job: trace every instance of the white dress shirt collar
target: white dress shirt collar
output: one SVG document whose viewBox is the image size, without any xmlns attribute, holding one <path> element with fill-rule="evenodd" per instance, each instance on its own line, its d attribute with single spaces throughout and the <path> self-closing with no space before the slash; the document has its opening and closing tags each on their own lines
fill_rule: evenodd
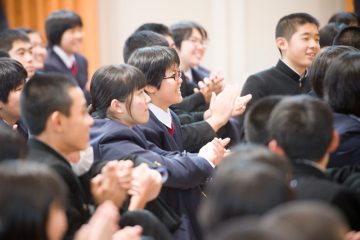
<svg viewBox="0 0 360 240">
<path fill-rule="evenodd" d="M 166 110 L 168 111 L 165 111 L 157 106 L 151 103 L 149 104 L 149 108 L 151 111 L 159 121 L 163 123 L 166 127 L 171 128 L 172 123 L 172 119 L 171 114 L 169 109 Z"/>
<path fill-rule="evenodd" d="M 54 52 L 57 54 L 67 67 L 67 68 L 71 69 L 72 66 L 75 61 L 75 56 L 73 55 L 69 56 L 63 49 L 56 45 L 53 48 Z"/>
</svg>

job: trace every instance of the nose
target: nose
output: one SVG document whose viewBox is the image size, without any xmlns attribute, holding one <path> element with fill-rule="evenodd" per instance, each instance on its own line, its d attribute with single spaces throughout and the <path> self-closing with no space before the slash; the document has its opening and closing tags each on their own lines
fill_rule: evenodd
<svg viewBox="0 0 360 240">
<path fill-rule="evenodd" d="M 181 76 L 180 78 L 179 76 L 178 83 L 180 85 L 181 85 L 183 81 Z"/>
<path fill-rule="evenodd" d="M 151 99 L 149 95 L 145 93 L 144 92 L 145 96 L 145 100 L 146 104 L 149 104 L 151 101 Z"/>
<path fill-rule="evenodd" d="M 88 126 L 91 127 L 93 125 L 94 121 L 94 119 L 88 114 L 87 113 L 87 118 Z"/>
<path fill-rule="evenodd" d="M 29 63 L 33 61 L 33 54 L 29 52 L 28 51 L 25 55 L 25 61 Z"/>
</svg>

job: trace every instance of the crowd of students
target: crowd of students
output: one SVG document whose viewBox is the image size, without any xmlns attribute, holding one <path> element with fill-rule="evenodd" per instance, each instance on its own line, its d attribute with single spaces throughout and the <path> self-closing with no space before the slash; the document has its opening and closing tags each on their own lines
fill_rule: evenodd
<svg viewBox="0 0 360 240">
<path fill-rule="evenodd" d="M 133 32 L 124 42 L 123 63 L 101 66 L 89 79 L 86 58 L 80 54 L 83 22 L 78 14 L 67 9 L 50 13 L 45 22 L 47 48 L 36 30 L 25 28 L 7 29 L 0 33 L 0 239 L 174 239 L 185 240 L 216 239 L 243 239 L 360 240 L 360 168 L 358 162 L 360 158 L 360 59 L 359 19 L 356 14 L 343 12 L 334 15 L 320 31 L 317 19 L 306 13 L 292 13 L 278 20 L 275 37 L 281 57 L 275 67 L 249 76 L 241 91 L 237 85 L 226 84 L 222 76 L 203 67 L 201 61 L 206 51 L 208 34 L 204 27 L 194 21 L 180 21 L 168 27 L 160 23 L 145 23 Z"/>
</svg>

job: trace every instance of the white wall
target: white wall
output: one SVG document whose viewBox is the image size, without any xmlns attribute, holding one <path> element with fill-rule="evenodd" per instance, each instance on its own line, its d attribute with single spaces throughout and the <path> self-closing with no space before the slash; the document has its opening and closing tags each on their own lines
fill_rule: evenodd
<svg viewBox="0 0 360 240">
<path fill-rule="evenodd" d="M 125 40 L 137 27 L 146 22 L 161 22 L 168 25 L 180 20 L 190 19 L 200 23 L 208 30 L 210 40 L 203 65 L 214 70 L 220 70 L 229 82 L 243 83 L 248 75 L 274 65 L 279 57 L 274 41 L 275 27 L 278 19 L 287 14 L 295 12 L 308 12 L 317 18 L 323 26 L 332 14 L 343 9 L 343 0 L 180 0 L 99 0 L 100 38 L 100 64 L 122 63 L 122 48 Z"/>
</svg>

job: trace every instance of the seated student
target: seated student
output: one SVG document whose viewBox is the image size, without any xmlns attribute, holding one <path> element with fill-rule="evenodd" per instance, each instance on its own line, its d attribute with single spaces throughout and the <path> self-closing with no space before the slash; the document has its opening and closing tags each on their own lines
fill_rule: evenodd
<svg viewBox="0 0 360 240">
<path fill-rule="evenodd" d="M 276 26 L 276 45 L 280 52 L 281 57 L 276 66 L 248 77 L 241 91 L 241 95 L 252 94 L 253 98 L 249 106 L 265 96 L 274 95 L 295 95 L 309 92 L 311 89 L 310 83 L 307 78 L 307 69 L 312 63 L 320 49 L 319 42 L 319 22 L 312 16 L 305 13 L 294 13 L 283 17 L 279 20 Z M 240 133 L 243 134 L 243 116 L 239 116 Z"/>
<path fill-rule="evenodd" d="M 34 60 L 32 52 L 32 45 L 29 38 L 26 34 L 19 30 L 13 29 L 8 29 L 0 32 L 0 49 L 5 51 L 9 54 L 10 58 L 12 58 L 20 62 L 27 71 L 27 77 L 29 78 L 33 76 L 35 72 Z"/>
<path fill-rule="evenodd" d="M 29 38 L 31 43 L 33 47 L 32 50 L 33 56 L 33 60 L 35 71 L 43 70 L 44 66 L 45 58 L 46 60 L 47 53 L 43 40 L 39 32 L 33 29 L 29 28 L 17 28 L 17 29 L 25 32 Z"/>
<path fill-rule="evenodd" d="M 333 45 L 333 41 L 335 37 L 340 31 L 343 28 L 347 26 L 344 24 L 333 23 L 335 22 L 332 23 L 329 23 L 323 27 L 319 30 L 320 38 L 320 39 L 319 43 L 321 48 L 322 48 Z"/>
<path fill-rule="evenodd" d="M 2 193 L 0 197 L 0 238 L 9 240 L 22 239 L 32 239 L 36 240 L 45 239 L 58 240 L 63 239 L 64 234 L 68 226 L 65 214 L 67 190 L 63 181 L 56 173 L 45 165 L 27 161 L 23 162 L 13 160 L 1 163 L 0 166 L 0 188 Z M 118 224 L 119 214 L 116 210 L 116 207 L 110 202 L 106 202 L 98 208 L 88 224 L 84 225 L 77 233 L 75 239 L 80 240 L 84 239 L 105 240 L 110 240 L 112 235 L 117 236 L 111 239 L 140 239 L 140 231 L 139 227 L 128 229 L 118 230 Z M 119 238 L 120 235 L 124 236 L 124 234 L 131 234 L 132 238 Z"/>
<path fill-rule="evenodd" d="M 277 95 L 269 96 L 262 98 L 256 103 L 251 106 L 248 110 L 245 117 L 244 126 L 244 130 L 245 138 L 246 142 L 259 144 L 267 146 L 267 145 L 270 140 L 269 132 L 267 128 L 267 123 L 272 111 L 275 107 L 284 97 Z"/>
<path fill-rule="evenodd" d="M 324 203 L 313 201 L 294 201 L 277 207 L 266 214 L 260 221 L 260 228 L 267 230 L 272 230 L 276 232 L 281 232 L 288 231 L 292 232 L 293 236 L 298 236 L 302 239 L 307 240 L 342 240 L 346 239 L 350 240 L 351 238 L 345 237 L 349 229 L 348 225 L 342 215 L 334 208 Z"/>
<path fill-rule="evenodd" d="M 126 155 L 131 154 L 140 156 L 148 160 L 156 165 L 163 165 L 168 169 L 169 175 L 168 180 L 164 183 L 164 187 L 161 195 L 168 205 L 180 215 L 182 222 L 180 227 L 175 235 L 179 239 L 192 239 L 199 236 L 199 232 L 192 232 L 196 229 L 194 225 L 194 219 L 189 219 L 188 211 L 183 204 L 189 201 L 187 204 L 192 204 L 194 199 L 192 194 L 191 199 L 182 199 L 186 196 L 180 194 L 186 190 L 191 193 L 190 189 L 197 189 L 200 185 L 205 183 L 207 179 L 213 171 L 213 166 L 218 164 L 222 159 L 225 152 L 224 146 L 228 143 L 228 139 L 215 139 L 203 147 L 198 154 L 192 154 L 184 152 L 166 151 L 161 149 L 152 143 L 147 141 L 137 124 L 145 124 L 149 119 L 149 109 L 148 104 L 150 99 L 144 91 L 146 81 L 142 72 L 138 69 L 129 65 L 123 64 L 121 65 L 111 65 L 102 67 L 96 71 L 91 81 L 91 86 L 90 90 L 91 94 L 93 111 L 96 111 L 98 117 L 91 129 L 91 143 L 94 149 L 95 159 L 102 161 L 107 161 L 113 159 L 118 159 Z"/>
<path fill-rule="evenodd" d="M 15 131 L 9 128 L 0 126 L 0 140 L 1 144 L 0 153 L 0 162 L 4 160 L 11 159 L 25 159 L 27 155 L 27 147 L 25 139 L 19 134 Z"/>
<path fill-rule="evenodd" d="M 86 59 L 80 52 L 83 36 L 83 32 L 82 28 L 83 24 L 79 15 L 73 11 L 65 10 L 61 10 L 51 13 L 47 18 L 45 24 L 45 29 L 48 42 L 48 55 L 45 61 L 44 70 L 46 72 L 59 72 L 74 76 L 81 89 L 83 90 L 88 101 L 89 101 L 86 89 L 86 85 L 88 80 L 88 63 Z"/>
<path fill-rule="evenodd" d="M 176 114 L 169 109 L 171 105 L 182 101 L 182 97 L 179 89 L 182 82 L 181 75 L 179 68 L 180 61 L 175 49 L 164 47 L 156 47 L 143 48 L 136 50 L 131 56 L 128 63 L 142 70 L 145 75 L 146 81 L 145 92 L 151 97 L 151 103 L 149 104 L 150 118 L 146 124 L 139 126 L 147 140 L 156 145 L 160 148 L 167 151 L 184 151 L 182 139 L 181 126 L 180 122 Z M 189 218 L 196 220 L 196 213 L 201 194 L 201 187 L 182 192 L 182 194 L 192 198 L 191 205 L 187 207 Z M 236 98 L 236 91 L 226 91 L 226 96 L 229 101 Z M 184 199 L 184 205 L 189 201 Z"/>
<path fill-rule="evenodd" d="M 334 114 L 334 128 L 338 131 L 340 138 L 340 143 L 338 148 L 330 156 L 329 167 L 339 167 L 349 165 L 355 165 L 359 163 L 360 155 L 360 151 L 359 147 L 360 141 L 360 110 L 359 112 L 360 94 L 359 87 L 360 85 L 358 80 L 360 76 L 360 52 L 355 51 L 342 54 L 330 65 L 324 79 L 324 87 L 325 99 L 330 105 L 335 113 Z"/>
<path fill-rule="evenodd" d="M 67 213 L 69 228 L 65 237 L 72 237 L 77 229 L 88 220 L 90 215 L 89 206 L 92 202 L 99 204 L 107 200 L 112 200 L 118 207 L 122 206 L 128 191 L 133 195 L 130 200 L 130 210 L 142 208 L 144 202 L 152 200 L 160 190 L 157 178 L 159 172 L 148 170 L 157 175 L 148 178 L 148 184 L 145 180 L 133 186 L 131 182 L 132 165 L 128 166 L 126 161 L 112 162 L 94 165 L 93 174 L 102 173 L 91 180 L 91 193 L 87 192 L 87 187 L 82 185 L 79 179 L 71 169 L 70 161 L 64 157 L 71 153 L 84 149 L 89 143 L 89 132 L 93 119 L 87 114 L 86 102 L 82 92 L 72 77 L 63 74 L 51 73 L 43 73 L 35 76 L 27 82 L 21 96 L 21 112 L 32 136 L 28 141 L 29 151 L 28 160 L 44 163 L 57 172 L 64 181 L 69 191 Z M 148 187 L 149 183 L 153 187 L 144 191 L 143 186 Z M 140 175 L 149 176 L 145 171 L 141 171 Z M 89 184 L 91 175 L 85 175 Z M 137 189 L 135 193 L 133 188 Z"/>
<path fill-rule="evenodd" d="M 360 218 L 357 212 L 360 211 L 360 201 L 359 196 L 352 191 L 328 179 L 324 173 L 328 162 L 330 153 L 335 151 L 339 141 L 339 137 L 336 131 L 333 127 L 333 121 L 332 112 L 329 106 L 323 101 L 304 95 L 290 97 L 283 99 L 275 108 L 272 112 L 268 123 L 271 139 L 269 143 L 269 149 L 281 156 L 287 156 L 293 166 L 293 184 L 296 195 L 298 199 L 308 199 L 317 200 L 328 203 L 340 210 L 344 215 L 352 229 L 360 230 Z"/>
<path fill-rule="evenodd" d="M 356 13 L 352 12 L 347 12 L 344 11 L 336 13 L 335 14 L 331 16 L 328 22 L 329 23 L 346 24 L 344 25 L 351 26 L 355 26 L 355 27 L 359 26 L 359 19 Z"/>
<path fill-rule="evenodd" d="M 233 114 L 240 114 L 246 107 L 247 102 L 251 100 L 251 95 L 236 99 L 234 106 L 230 103 L 233 101 L 230 97 L 231 88 L 227 88 L 227 91 L 216 97 L 214 101 L 210 104 L 210 109 L 204 112 L 184 112 L 178 115 L 180 119 L 183 143 L 184 149 L 191 152 L 198 152 L 202 146 L 216 137 L 218 131 L 220 136 L 232 137 L 232 127 L 227 123 L 229 119 L 231 110 L 233 110 Z M 167 46 L 167 45 L 163 37 L 156 33 L 148 31 L 140 31 L 132 34 L 126 41 L 124 47 L 124 60 L 128 61 L 130 56 L 134 51 L 143 47 L 156 46 Z M 144 67 L 141 69 L 147 72 L 146 75 L 151 75 L 153 79 L 157 78 L 159 80 L 163 74 L 162 72 L 157 72 L 157 69 Z M 162 67 L 161 53 L 158 53 L 157 63 L 158 67 Z M 147 58 L 147 59 L 144 63 L 152 60 Z M 183 97 L 183 102 L 186 101 Z"/>
<path fill-rule="evenodd" d="M 360 35 L 360 27 L 346 27 L 339 31 L 339 32 L 335 37 L 333 43 L 333 45 L 341 45 L 350 46 L 355 48 L 360 49 L 360 39 L 359 41 Z"/>
<path fill-rule="evenodd" d="M 240 217 L 253 216 L 260 216 L 272 208 L 278 205 L 293 199 L 293 195 L 289 185 L 284 173 L 275 167 L 270 162 L 283 161 L 280 157 L 261 147 L 251 149 L 252 154 L 245 155 L 241 150 L 232 154 L 220 164 L 213 178 L 213 181 L 207 185 L 207 197 L 202 204 L 200 215 L 200 219 L 202 223 L 204 232 L 208 232 L 220 224 L 232 219 Z M 265 159 L 259 161 L 258 158 Z"/>
<path fill-rule="evenodd" d="M 355 48 L 350 46 L 337 45 L 339 46 L 330 46 L 322 50 L 317 56 L 309 69 L 308 78 L 311 84 L 312 89 L 309 93 L 309 95 L 322 99 L 324 96 L 324 92 L 323 88 L 324 82 L 324 78 L 327 70 L 332 62 L 340 55 L 346 52 L 357 51 L 359 50 Z"/>
<path fill-rule="evenodd" d="M 192 21 L 179 21 L 170 26 L 170 32 L 175 43 L 176 49 L 181 60 L 181 66 L 183 73 L 184 81 L 181 87 L 181 91 L 182 95 L 185 99 L 194 95 L 194 91 L 202 94 L 204 98 L 205 102 L 194 110 L 198 111 L 207 109 L 211 96 L 211 92 L 219 93 L 223 90 L 224 84 L 224 78 L 218 74 L 210 77 L 210 71 L 200 66 L 201 60 L 202 60 L 206 50 L 207 32 L 200 24 Z M 173 110 L 178 113 L 188 108 L 184 102 L 179 104 L 172 106 Z"/>
<path fill-rule="evenodd" d="M 27 78 L 27 73 L 21 63 L 13 59 L 4 57 L 5 58 L 0 58 L 0 126 L 8 127 L 17 131 L 25 138 L 27 139 L 28 135 L 27 129 L 25 125 L 20 119 L 20 95 L 25 83 L 25 79 Z"/>
</svg>

